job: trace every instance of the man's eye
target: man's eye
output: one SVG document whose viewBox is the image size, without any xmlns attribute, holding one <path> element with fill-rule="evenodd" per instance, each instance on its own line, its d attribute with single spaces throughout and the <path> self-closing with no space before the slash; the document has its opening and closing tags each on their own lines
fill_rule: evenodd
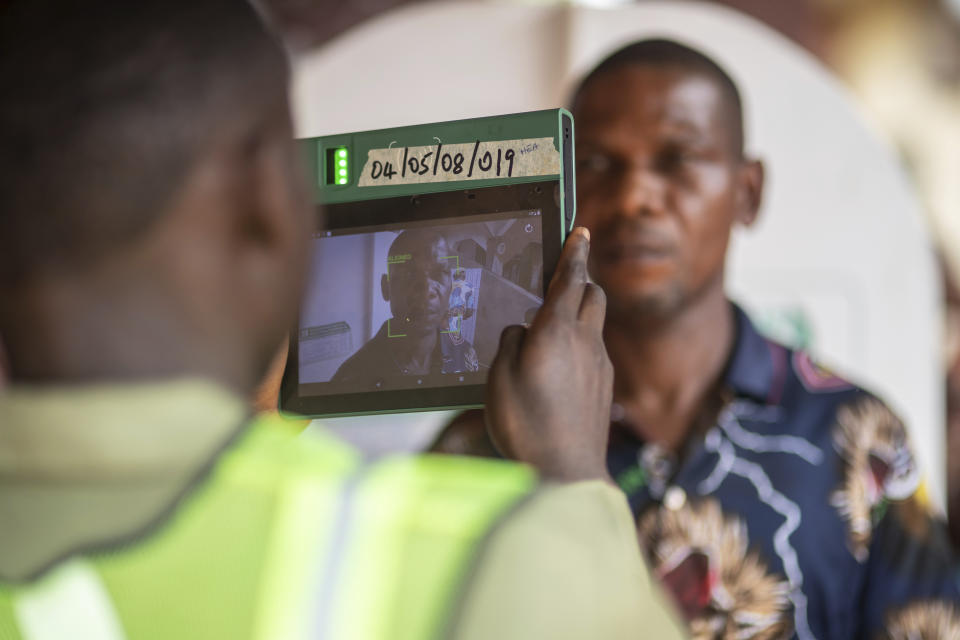
<svg viewBox="0 0 960 640">
<path fill-rule="evenodd" d="M 687 163 L 694 160 L 695 156 L 686 150 L 679 148 L 672 148 L 664 151 L 658 155 L 656 165 L 661 172 L 667 173 L 681 169 Z"/>
</svg>

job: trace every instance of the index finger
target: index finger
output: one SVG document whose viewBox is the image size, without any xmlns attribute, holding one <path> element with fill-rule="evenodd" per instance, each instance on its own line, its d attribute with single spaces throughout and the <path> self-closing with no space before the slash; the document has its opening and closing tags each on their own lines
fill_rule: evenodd
<svg viewBox="0 0 960 640">
<path fill-rule="evenodd" d="M 589 231 L 583 227 L 576 227 L 567 240 L 560 257 L 556 270 L 547 290 L 542 310 L 552 314 L 576 317 L 579 311 L 587 279 L 587 259 L 589 254 L 590 236 Z"/>
</svg>

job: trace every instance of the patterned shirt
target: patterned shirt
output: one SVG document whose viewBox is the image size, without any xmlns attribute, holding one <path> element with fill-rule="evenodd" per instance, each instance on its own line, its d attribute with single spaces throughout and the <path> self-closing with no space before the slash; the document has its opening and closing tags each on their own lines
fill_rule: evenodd
<svg viewBox="0 0 960 640">
<path fill-rule="evenodd" d="M 902 422 L 877 398 L 813 363 L 804 352 L 794 351 L 761 337 L 743 312 L 737 309 L 737 339 L 723 378 L 716 411 L 690 439 L 679 461 L 655 445 L 640 442 L 625 434 L 622 411 L 614 407 L 614 429 L 607 461 L 612 475 L 627 494 L 651 568 L 673 595 L 695 638 L 900 639 L 960 638 L 960 594 L 944 525 L 930 515 L 919 471 Z"/>
</svg>

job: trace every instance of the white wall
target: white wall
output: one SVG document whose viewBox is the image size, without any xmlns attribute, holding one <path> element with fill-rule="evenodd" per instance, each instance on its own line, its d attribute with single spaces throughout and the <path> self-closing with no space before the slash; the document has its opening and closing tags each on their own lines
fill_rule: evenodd
<svg viewBox="0 0 960 640">
<path fill-rule="evenodd" d="M 308 382 L 329 380 L 343 362 L 369 338 L 368 327 L 370 323 L 368 298 L 372 287 L 368 266 L 371 262 L 373 247 L 372 238 L 367 236 L 341 236 L 330 238 L 322 238 L 314 241 L 315 249 L 322 243 L 328 243 L 329 251 L 314 251 L 311 270 L 311 282 L 301 310 L 301 327 L 315 327 L 343 321 L 350 325 L 352 351 L 344 352 L 337 357 L 325 359 L 302 365 L 301 376 Z M 319 289 L 329 291 L 335 285 L 338 291 L 338 304 L 333 306 L 327 298 L 308 294 Z"/>
<path fill-rule="evenodd" d="M 762 219 L 753 230 L 736 234 L 729 262 L 731 295 L 759 315 L 773 316 L 798 308 L 813 328 L 814 354 L 875 390 L 904 415 L 913 430 L 920 457 L 929 472 L 934 501 L 944 505 L 943 404 L 939 354 L 940 312 L 938 276 L 916 197 L 890 149 L 864 125 L 848 95 L 808 54 L 761 24 L 716 5 L 673 2 L 650 2 L 610 9 L 500 5 L 493 3 L 447 2 L 412 6 L 372 20 L 301 60 L 293 92 L 299 135 L 308 136 L 562 106 L 577 78 L 605 54 L 632 40 L 661 35 L 688 42 L 716 58 L 738 80 L 745 97 L 749 149 L 767 161 L 768 183 Z M 396 419 L 358 419 L 342 424 L 342 430 L 405 449 L 422 445 L 445 416 L 425 415 L 401 433 L 386 425 Z"/>
</svg>

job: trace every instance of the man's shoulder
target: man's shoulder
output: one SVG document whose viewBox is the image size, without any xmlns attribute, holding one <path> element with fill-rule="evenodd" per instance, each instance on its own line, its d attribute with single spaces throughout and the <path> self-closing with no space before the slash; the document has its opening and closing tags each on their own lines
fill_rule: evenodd
<svg viewBox="0 0 960 640">
<path fill-rule="evenodd" d="M 814 457 L 826 461 L 832 458 L 864 457 L 881 442 L 901 452 L 899 460 L 904 461 L 909 449 L 909 437 L 904 423 L 891 407 L 876 394 L 823 364 L 806 349 L 795 349 L 764 336 L 762 340 L 770 352 L 769 390 L 767 398 L 761 402 L 755 395 L 735 392 L 730 414 L 751 429 L 761 429 L 769 435 L 802 438 L 820 449 L 823 455 Z"/>
<path fill-rule="evenodd" d="M 852 407 L 870 406 L 872 415 L 886 414 L 895 419 L 893 412 L 877 395 L 824 363 L 805 349 L 795 349 L 763 336 L 769 350 L 771 366 L 768 395 L 765 402 L 760 404 L 766 407 L 768 416 L 777 415 L 769 421 L 772 428 L 790 435 L 798 435 L 815 440 L 832 437 L 831 432 L 840 414 Z"/>
<path fill-rule="evenodd" d="M 519 507 L 510 511 L 484 544 L 483 564 L 477 567 L 469 598 L 464 604 L 457 640 L 499 637 L 576 638 L 587 637 L 626 638 L 642 636 L 670 639 L 684 637 L 669 605 L 650 578 L 642 562 L 632 516 L 621 491 L 599 480 L 569 484 L 544 486 Z M 549 593 L 549 598 L 528 598 L 529 593 Z"/>
<path fill-rule="evenodd" d="M 332 377 L 331 382 L 345 382 L 355 380 L 360 377 L 369 376 L 371 371 L 377 371 L 376 365 L 380 359 L 380 350 L 371 341 L 365 344 L 357 351 L 343 362 Z"/>
<path fill-rule="evenodd" d="M 249 473 L 257 472 L 261 482 L 278 481 L 300 473 L 306 478 L 313 476 L 343 475 L 349 473 L 360 465 L 362 457 L 358 451 L 332 433 L 321 428 L 311 428 L 309 434 L 300 434 L 301 423 L 294 422 L 274 413 L 265 413 L 254 418 L 249 425 L 224 452 L 218 459 L 218 467 L 228 470 L 224 478 L 247 478 Z"/>
<path fill-rule="evenodd" d="M 787 369 L 785 377 L 786 387 L 783 392 L 799 400 L 814 398 L 826 398 L 842 399 L 848 396 L 868 394 L 870 393 L 846 376 L 839 373 L 803 349 L 792 349 L 774 342 L 773 344 L 784 350 Z"/>
<path fill-rule="evenodd" d="M 854 556 L 861 560 L 867 557 L 873 526 L 887 505 L 917 499 L 924 504 L 923 512 L 929 511 L 924 494 L 921 471 L 905 424 L 893 409 L 875 394 L 820 364 L 806 351 L 792 349 L 768 340 L 772 350 L 779 350 L 780 371 L 774 373 L 781 378 L 778 402 L 766 405 L 739 398 L 733 405 L 732 415 L 745 431 L 787 437 L 780 444 L 825 471 L 822 477 L 830 485 L 828 499 L 832 511 L 840 517 L 848 531 L 848 545 Z"/>
<path fill-rule="evenodd" d="M 364 344 L 352 355 L 341 364 L 331 380 L 333 382 L 344 382 L 384 374 L 384 366 L 393 364 L 395 368 L 395 364 L 389 357 L 386 342 L 388 338 L 384 326 L 376 335 Z"/>
<path fill-rule="evenodd" d="M 733 353 L 725 375 L 725 383 L 742 404 L 763 406 L 771 428 L 789 431 L 802 428 L 805 424 L 824 422 L 844 404 L 869 393 L 846 377 L 826 366 L 804 349 L 796 349 L 776 341 L 761 331 L 746 312 L 734 305 L 737 322 L 737 337 Z M 775 419 L 769 419 L 775 413 Z"/>
</svg>

